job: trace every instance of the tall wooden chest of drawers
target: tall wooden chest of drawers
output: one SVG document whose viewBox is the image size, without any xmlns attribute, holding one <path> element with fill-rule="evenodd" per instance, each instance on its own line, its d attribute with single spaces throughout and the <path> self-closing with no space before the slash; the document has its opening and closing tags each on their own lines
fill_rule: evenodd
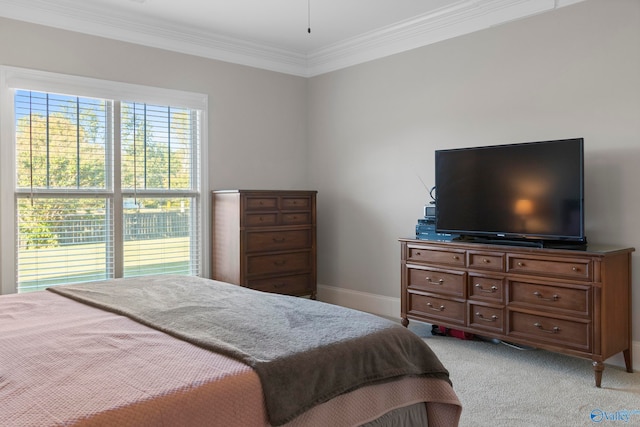
<svg viewBox="0 0 640 427">
<path fill-rule="evenodd" d="M 631 255 L 633 248 L 600 247 L 591 245 L 585 250 L 550 249 L 468 243 L 401 239 L 401 319 L 405 327 L 413 319 L 474 333 L 487 337 L 591 359 L 593 363 L 596 386 L 600 387 L 604 360 L 622 351 L 627 371 L 632 372 L 631 297 Z"/>
<path fill-rule="evenodd" d="M 300 296 L 307 295 L 316 298 L 316 191 L 229 190 L 212 192 L 212 278 L 263 291 Z"/>
</svg>

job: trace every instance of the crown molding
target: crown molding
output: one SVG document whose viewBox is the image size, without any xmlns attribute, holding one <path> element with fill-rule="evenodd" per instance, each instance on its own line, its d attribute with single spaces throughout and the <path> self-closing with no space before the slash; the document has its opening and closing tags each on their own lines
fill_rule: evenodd
<svg viewBox="0 0 640 427">
<path fill-rule="evenodd" d="M 512 21 L 524 18 L 583 1 L 579 0 L 470 0 L 456 3 L 454 5 L 387 27 L 308 53 L 308 77 L 326 73 L 446 40 Z"/>
<path fill-rule="evenodd" d="M 297 52 L 251 41 L 228 37 L 212 32 L 206 32 L 169 24 L 164 21 L 115 16 L 109 9 L 96 7 L 80 10 L 71 0 L 59 0 L 54 3 L 44 0 L 30 0 L 26 6 L 22 0 L 0 0 L 0 16 L 8 18 L 128 42 L 288 74 L 305 77 L 315 76 L 420 47 L 494 26 L 580 2 L 585 0 L 476 0 L 458 1 L 447 7 L 310 52 Z"/>
<path fill-rule="evenodd" d="M 8 18 L 61 29 L 157 48 L 248 66 L 301 76 L 306 75 L 306 54 L 287 50 L 250 41 L 229 37 L 212 32 L 197 31 L 191 28 L 173 25 L 164 21 L 148 19 L 131 19 L 131 17 L 116 16 L 108 9 L 97 7 L 90 9 L 78 9 L 71 0 L 58 0 L 54 3 L 46 0 L 30 0 L 27 6 L 22 0 L 0 0 L 0 16 Z"/>
</svg>

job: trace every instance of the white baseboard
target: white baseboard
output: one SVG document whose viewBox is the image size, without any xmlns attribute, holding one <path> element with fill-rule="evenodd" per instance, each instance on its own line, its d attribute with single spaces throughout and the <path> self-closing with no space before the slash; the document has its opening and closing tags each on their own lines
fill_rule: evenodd
<svg viewBox="0 0 640 427">
<path fill-rule="evenodd" d="M 363 311 L 396 320 L 400 320 L 400 298 L 390 297 L 364 292 L 352 290 L 325 285 L 318 285 L 318 300 L 341 306 Z M 632 344 L 633 366 L 635 371 L 640 370 L 640 342 L 634 341 Z M 621 353 L 607 359 L 606 363 L 614 366 L 625 367 L 624 359 Z"/>
<path fill-rule="evenodd" d="M 366 312 L 393 319 L 400 320 L 400 298 L 389 297 L 380 295 L 330 286 L 324 285 L 318 285 L 318 300 L 325 302 Z"/>
</svg>

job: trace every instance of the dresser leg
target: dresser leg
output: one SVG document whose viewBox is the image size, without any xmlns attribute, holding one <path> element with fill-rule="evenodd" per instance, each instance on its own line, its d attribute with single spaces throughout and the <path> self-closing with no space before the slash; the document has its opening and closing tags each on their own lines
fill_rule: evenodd
<svg viewBox="0 0 640 427">
<path fill-rule="evenodd" d="M 602 372 L 603 372 L 605 367 L 603 362 L 597 361 L 593 361 L 593 366 L 595 378 L 595 383 L 596 387 L 601 388 Z"/>
<path fill-rule="evenodd" d="M 623 354 L 625 362 L 626 371 L 630 373 L 633 373 L 633 361 L 632 357 L 631 348 L 629 348 L 625 350 L 624 349 Z"/>
<path fill-rule="evenodd" d="M 402 316 L 401 321 L 402 326 L 407 327 L 408 327 L 409 323 L 409 322 L 408 318 L 404 317 L 403 318 Z"/>
</svg>

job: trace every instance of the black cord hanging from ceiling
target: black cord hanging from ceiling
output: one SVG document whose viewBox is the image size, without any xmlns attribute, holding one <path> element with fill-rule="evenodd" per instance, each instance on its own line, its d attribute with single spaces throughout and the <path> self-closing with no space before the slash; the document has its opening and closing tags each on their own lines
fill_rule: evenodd
<svg viewBox="0 0 640 427">
<path fill-rule="evenodd" d="M 308 0 L 308 33 L 311 34 L 310 16 L 310 0 Z"/>
</svg>

